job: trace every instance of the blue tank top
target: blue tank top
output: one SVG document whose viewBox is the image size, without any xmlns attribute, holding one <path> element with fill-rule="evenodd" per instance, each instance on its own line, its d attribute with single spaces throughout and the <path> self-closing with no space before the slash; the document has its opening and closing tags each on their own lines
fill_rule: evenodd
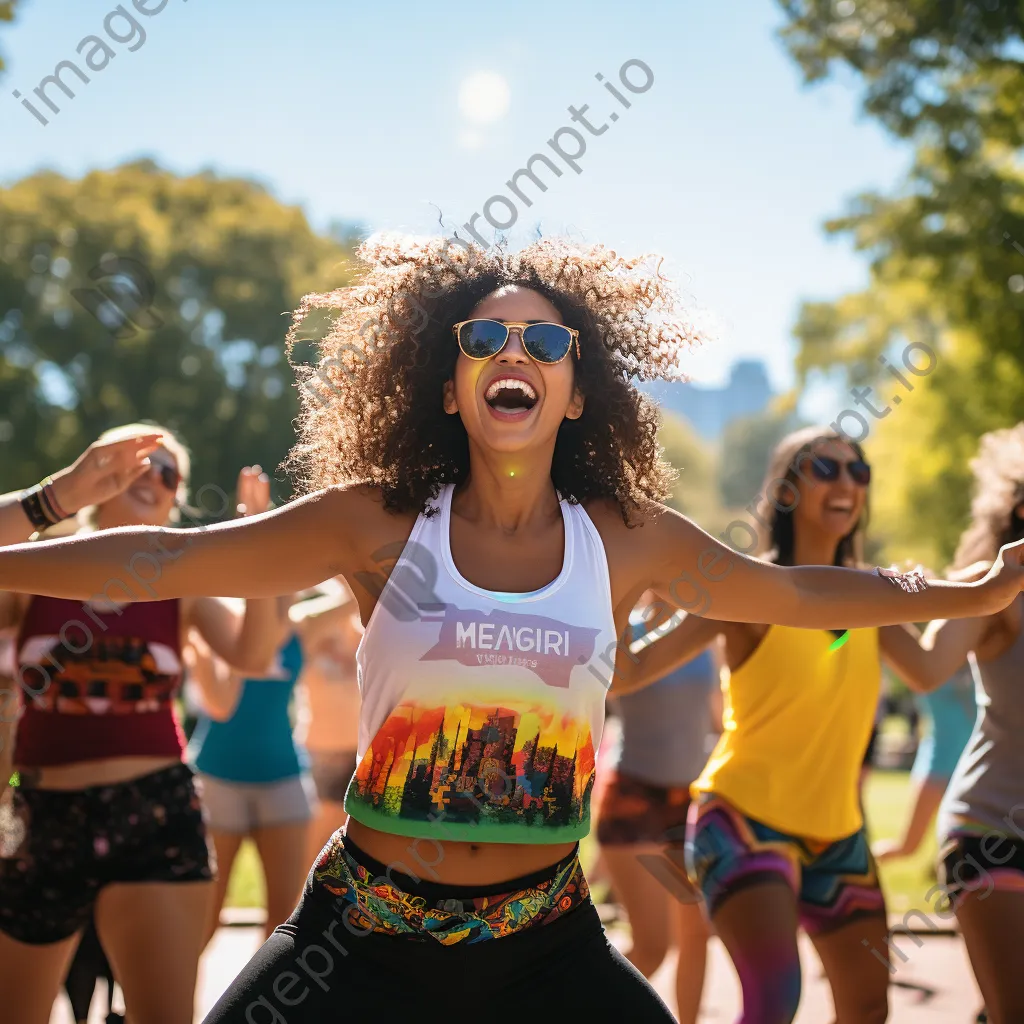
<svg viewBox="0 0 1024 1024">
<path fill-rule="evenodd" d="M 307 753 L 294 741 L 289 714 L 289 705 L 303 662 L 301 645 L 294 634 L 278 652 L 273 670 L 266 678 L 244 680 L 237 706 L 231 718 L 224 722 L 215 721 L 204 715 L 200 719 L 189 747 L 189 758 L 199 772 L 226 781 L 251 784 L 266 784 L 281 781 L 301 774 L 308 766 Z"/>
<path fill-rule="evenodd" d="M 968 664 L 944 684 L 931 692 L 917 695 L 918 707 L 930 718 L 934 742 L 942 751 L 951 750 L 954 765 L 971 735 L 977 716 L 977 707 L 974 689 L 974 679 Z"/>
</svg>

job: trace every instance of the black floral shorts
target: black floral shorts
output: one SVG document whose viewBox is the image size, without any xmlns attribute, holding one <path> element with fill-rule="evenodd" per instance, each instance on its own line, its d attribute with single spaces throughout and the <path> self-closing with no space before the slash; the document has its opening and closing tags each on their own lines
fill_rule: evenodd
<svg viewBox="0 0 1024 1024">
<path fill-rule="evenodd" d="M 89 923 L 98 892 L 110 883 L 199 881 L 213 879 L 213 863 L 200 801 L 191 769 L 182 763 L 127 782 L 70 791 L 17 787 L 14 791 L 13 819 L 7 820 L 0 838 L 0 931 L 22 943 L 50 944 L 71 936 Z"/>
</svg>

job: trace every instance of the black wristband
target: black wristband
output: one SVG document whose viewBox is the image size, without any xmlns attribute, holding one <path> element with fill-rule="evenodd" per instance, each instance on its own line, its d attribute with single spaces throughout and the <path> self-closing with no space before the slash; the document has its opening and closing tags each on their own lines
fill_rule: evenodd
<svg viewBox="0 0 1024 1024">
<path fill-rule="evenodd" d="M 40 531 L 57 524 L 48 517 L 43 501 L 41 485 L 36 485 L 22 493 L 20 504 L 31 524 Z"/>
</svg>

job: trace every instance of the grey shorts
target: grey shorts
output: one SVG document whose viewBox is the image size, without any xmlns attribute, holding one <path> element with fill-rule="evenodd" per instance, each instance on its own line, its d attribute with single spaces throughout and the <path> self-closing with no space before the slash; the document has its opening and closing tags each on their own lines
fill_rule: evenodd
<svg viewBox="0 0 1024 1024">
<path fill-rule="evenodd" d="M 311 776 L 305 774 L 269 784 L 252 784 L 231 782 L 199 773 L 199 786 L 210 829 L 239 834 L 249 834 L 255 829 L 307 822 L 313 818 L 317 805 L 316 790 Z"/>
</svg>

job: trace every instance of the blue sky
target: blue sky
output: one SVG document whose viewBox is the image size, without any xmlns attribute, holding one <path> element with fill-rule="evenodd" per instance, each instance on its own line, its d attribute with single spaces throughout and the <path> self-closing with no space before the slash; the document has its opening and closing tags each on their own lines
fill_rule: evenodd
<svg viewBox="0 0 1024 1024">
<path fill-rule="evenodd" d="M 533 199 L 508 235 L 515 245 L 539 230 L 607 243 L 621 252 L 656 251 L 695 303 L 712 311 L 722 325 L 721 338 L 691 362 L 695 382 L 720 383 L 737 357 L 763 357 L 776 388 L 793 384 L 791 329 L 801 298 L 827 298 L 865 284 L 867 266 L 844 239 L 827 241 L 820 225 L 860 190 L 892 187 L 908 164 L 909 151 L 859 114 L 857 83 L 849 78 L 807 90 L 774 33 L 782 19 L 773 0 L 731 0 L 727 3 L 651 0 L 644 4 L 521 2 L 512 7 L 457 0 L 431 4 L 382 0 L 359 6 L 339 0 L 171 0 L 151 18 L 135 14 L 147 34 L 143 44 L 123 18 L 112 21 L 114 59 L 66 98 L 45 128 L 10 93 L 27 95 L 90 34 L 101 34 L 113 0 L 23 0 L 16 23 L 0 31 L 9 70 L 0 85 L 0 182 L 7 183 L 43 166 L 73 175 L 145 155 L 182 174 L 206 167 L 260 179 L 284 201 L 301 204 L 317 227 L 339 218 L 379 228 L 425 233 L 436 230 L 439 208 L 449 229 L 462 224 L 536 152 L 552 153 L 547 140 L 571 122 L 567 106 L 589 104 L 588 119 L 609 129 L 589 138 L 576 175 L 566 165 L 544 194 L 525 184 Z M 508 83 L 507 111 L 501 115 L 500 94 L 474 122 L 459 105 L 460 87 L 470 75 L 496 72 Z M 630 95 L 619 81 L 619 69 L 629 59 L 647 64 L 655 79 L 645 93 Z M 821 384 L 804 403 L 805 411 L 833 415 L 840 397 Z M 631 100 L 627 110 L 594 78 L 599 73 Z M 161 0 L 138 0 L 153 11 Z"/>
</svg>

